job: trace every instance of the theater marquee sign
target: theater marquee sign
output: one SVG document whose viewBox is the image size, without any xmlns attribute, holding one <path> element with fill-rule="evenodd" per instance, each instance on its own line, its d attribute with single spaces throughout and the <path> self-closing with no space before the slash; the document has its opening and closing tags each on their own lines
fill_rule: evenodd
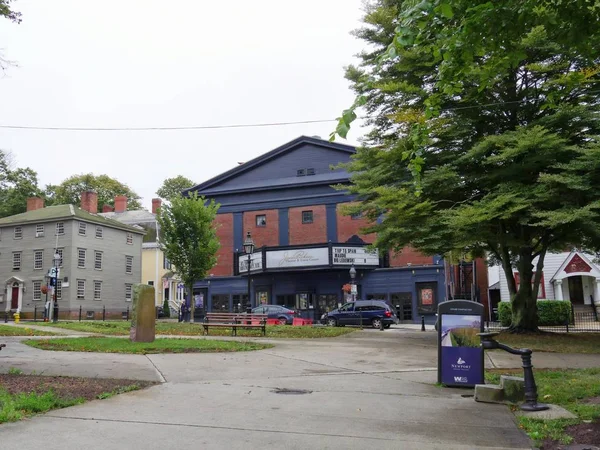
<svg viewBox="0 0 600 450">
<path fill-rule="evenodd" d="M 280 270 L 317 267 L 348 267 L 352 265 L 356 267 L 379 267 L 379 254 L 377 250 L 372 250 L 364 246 L 334 245 L 330 246 L 280 249 L 276 248 L 267 248 L 255 253 L 251 256 L 251 273 Z M 247 255 L 241 253 L 238 257 L 238 273 L 244 275 L 248 270 L 248 264 Z"/>
</svg>

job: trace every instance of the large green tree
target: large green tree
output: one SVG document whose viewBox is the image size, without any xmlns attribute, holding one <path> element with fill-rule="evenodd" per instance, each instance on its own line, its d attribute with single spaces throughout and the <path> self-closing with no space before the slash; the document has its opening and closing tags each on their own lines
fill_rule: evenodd
<svg viewBox="0 0 600 450">
<path fill-rule="evenodd" d="M 156 194 L 164 200 L 169 201 L 173 198 L 181 195 L 182 191 L 189 188 L 193 187 L 196 183 L 184 176 L 180 175 L 175 177 L 165 179 L 161 187 L 157 190 Z"/>
<path fill-rule="evenodd" d="M 336 132 L 344 136 L 361 105 L 371 130 L 349 166 L 353 183 L 349 190 L 363 200 L 358 208 L 374 220 L 383 213 L 383 221 L 369 230 L 377 233 L 377 246 L 399 249 L 409 244 L 426 253 L 444 253 L 454 250 L 491 255 L 502 267 L 508 281 L 513 313 L 513 331 L 537 331 L 537 295 L 546 253 L 574 246 L 595 251 L 600 245 L 600 168 L 599 121 L 600 83 L 600 1 L 524 0 L 487 1 L 477 0 L 377 0 L 367 3 L 363 26 L 355 34 L 370 45 L 360 56 L 360 65 L 348 67 L 346 75 L 357 95 L 356 103 L 341 116 Z M 520 273 L 520 285 L 516 285 L 512 272 L 514 266 Z"/>
<path fill-rule="evenodd" d="M 14 10 L 11 6 L 12 0 L 0 0 L 0 17 L 3 17 L 16 23 L 21 23 L 21 13 Z M 13 63 L 4 58 L 4 55 L 0 51 L 0 70 L 4 70 Z"/>
<path fill-rule="evenodd" d="M 27 198 L 41 194 L 40 190 L 38 186 L 37 173 L 29 168 L 15 168 L 10 153 L 0 150 L 0 217 L 5 217 L 25 212 L 27 208 Z"/>
<path fill-rule="evenodd" d="M 162 206 L 157 217 L 160 228 L 159 241 L 164 254 L 173 265 L 187 289 L 191 307 L 191 316 L 193 321 L 195 303 L 192 297 L 194 282 L 203 279 L 209 271 L 217 262 L 216 254 L 220 245 L 213 222 L 216 216 L 219 206 L 212 200 L 208 203 L 203 197 L 199 197 L 195 192 L 186 197 L 178 196 L 172 198 L 169 204 Z"/>
<path fill-rule="evenodd" d="M 81 193 L 88 190 L 94 190 L 98 195 L 98 206 L 109 205 L 114 206 L 114 200 L 115 196 L 123 195 L 128 197 L 128 209 L 141 209 L 140 196 L 125 184 L 107 175 L 95 175 L 90 173 L 71 176 L 58 185 L 50 185 L 46 186 L 46 193 L 47 204 L 73 204 L 79 206 L 81 202 Z"/>
</svg>

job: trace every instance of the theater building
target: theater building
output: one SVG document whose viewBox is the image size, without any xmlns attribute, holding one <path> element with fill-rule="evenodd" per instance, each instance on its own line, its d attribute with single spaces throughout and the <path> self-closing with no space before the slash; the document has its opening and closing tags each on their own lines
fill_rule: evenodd
<svg viewBox="0 0 600 450">
<path fill-rule="evenodd" d="M 319 138 L 303 136 L 190 189 L 221 204 L 216 220 L 217 232 L 221 245 L 218 255 L 218 262 L 207 278 L 196 282 L 195 293 L 205 311 L 233 311 L 263 304 L 278 304 L 297 310 L 303 317 L 316 318 L 352 298 L 348 288 L 351 283 L 350 270 L 353 266 L 356 272 L 354 280 L 358 299 L 382 299 L 397 307 L 400 319 L 406 322 L 418 322 L 423 314 L 431 321 L 439 303 L 444 300 L 444 268 L 442 258 L 422 255 L 408 247 L 398 254 L 372 251 L 367 246 L 375 237 L 361 234 L 360 230 L 368 224 L 363 217 L 342 215 L 342 207 L 355 199 L 346 192 L 337 190 L 331 186 L 349 181 L 349 174 L 337 164 L 349 161 L 355 147 L 326 141 Z M 256 246 L 248 265 L 248 255 L 244 253 L 243 242 L 249 232 Z"/>
</svg>

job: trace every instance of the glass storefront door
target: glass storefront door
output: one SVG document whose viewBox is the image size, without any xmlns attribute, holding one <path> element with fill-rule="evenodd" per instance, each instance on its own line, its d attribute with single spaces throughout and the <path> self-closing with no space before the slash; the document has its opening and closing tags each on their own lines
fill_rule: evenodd
<svg viewBox="0 0 600 450">
<path fill-rule="evenodd" d="M 315 319 L 314 300 L 314 294 L 305 292 L 303 293 L 296 293 L 296 308 L 300 317 L 310 319 Z"/>
<path fill-rule="evenodd" d="M 318 296 L 317 309 L 318 307 L 317 313 L 318 319 L 324 314 L 337 308 L 340 301 L 337 294 L 321 294 Z"/>
</svg>

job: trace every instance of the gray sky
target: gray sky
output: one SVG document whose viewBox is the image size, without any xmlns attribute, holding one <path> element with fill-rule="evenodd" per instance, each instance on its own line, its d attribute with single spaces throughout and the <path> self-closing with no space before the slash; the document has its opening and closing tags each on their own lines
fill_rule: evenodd
<svg viewBox="0 0 600 450">
<path fill-rule="evenodd" d="M 23 14 L 20 26 L 3 19 L 0 23 L 0 45 L 6 58 L 18 62 L 0 80 L 0 125 L 103 127 L 187 126 L 277 122 L 336 118 L 354 99 L 343 76 L 343 68 L 364 45 L 348 33 L 359 25 L 362 0 L 306 0 L 298 3 L 279 0 L 230 0 L 226 2 L 199 0 L 101 0 L 18 0 L 11 5 Z M 41 185 L 58 183 L 70 175 L 90 172 L 105 173 L 127 184 L 143 197 L 143 205 L 149 209 L 155 192 L 165 178 L 181 174 L 201 182 L 303 134 L 327 137 L 334 127 L 333 123 L 219 130 L 103 132 L 11 130 L 0 129 L 0 148 L 13 152 L 18 166 L 28 166 L 37 171 Z M 362 130 L 354 128 L 348 141 L 355 144 Z"/>
</svg>

